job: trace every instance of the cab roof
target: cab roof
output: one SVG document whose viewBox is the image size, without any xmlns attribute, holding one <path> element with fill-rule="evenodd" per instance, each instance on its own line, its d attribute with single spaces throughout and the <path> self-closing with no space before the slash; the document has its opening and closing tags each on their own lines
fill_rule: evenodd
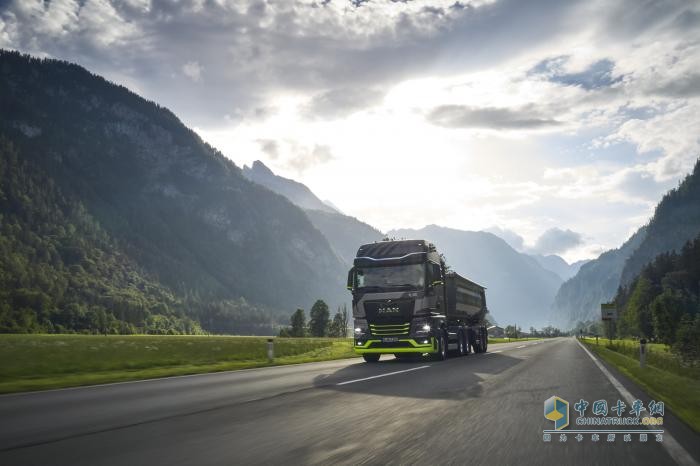
<svg viewBox="0 0 700 466">
<path fill-rule="evenodd" d="M 396 258 L 396 259 L 404 257 L 410 254 L 419 253 L 426 253 L 435 251 L 434 245 L 424 240 L 401 240 L 397 241 L 384 241 L 362 245 L 358 250 L 356 256 L 358 258 L 383 259 Z"/>
</svg>

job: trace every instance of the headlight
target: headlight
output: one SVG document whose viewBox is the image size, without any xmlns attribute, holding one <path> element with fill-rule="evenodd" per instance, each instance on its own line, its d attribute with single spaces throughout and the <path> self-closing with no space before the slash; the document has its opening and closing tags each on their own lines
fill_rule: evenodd
<svg viewBox="0 0 700 466">
<path fill-rule="evenodd" d="M 412 332 L 414 336 L 427 336 L 431 332 L 432 328 L 429 321 L 426 319 L 418 319 L 413 322 L 412 327 Z"/>
<path fill-rule="evenodd" d="M 363 319 L 356 319 L 354 323 L 355 325 L 354 331 L 355 335 L 356 336 L 360 336 L 364 334 L 368 331 L 367 321 Z"/>
</svg>

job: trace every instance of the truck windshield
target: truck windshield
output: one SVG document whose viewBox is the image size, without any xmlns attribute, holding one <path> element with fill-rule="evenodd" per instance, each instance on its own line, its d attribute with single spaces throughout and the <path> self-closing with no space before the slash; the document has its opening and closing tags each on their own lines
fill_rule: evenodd
<svg viewBox="0 0 700 466">
<path fill-rule="evenodd" d="M 407 265 L 356 268 L 357 278 L 357 288 L 376 287 L 382 288 L 391 287 L 400 287 L 423 288 L 425 284 L 425 273 L 424 264 L 413 264 Z"/>
</svg>

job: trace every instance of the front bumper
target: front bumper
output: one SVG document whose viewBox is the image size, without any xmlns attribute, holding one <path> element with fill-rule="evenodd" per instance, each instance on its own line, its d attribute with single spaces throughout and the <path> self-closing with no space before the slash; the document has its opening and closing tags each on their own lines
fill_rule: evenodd
<svg viewBox="0 0 700 466">
<path fill-rule="evenodd" d="M 424 337 L 416 339 L 410 338 L 400 339 L 394 342 L 383 342 L 381 338 L 370 338 L 366 340 L 355 339 L 354 344 L 354 349 L 357 354 L 378 354 L 411 353 L 423 354 L 424 353 L 437 353 L 437 343 L 434 337 Z M 427 340 L 429 343 L 422 343 Z"/>
</svg>

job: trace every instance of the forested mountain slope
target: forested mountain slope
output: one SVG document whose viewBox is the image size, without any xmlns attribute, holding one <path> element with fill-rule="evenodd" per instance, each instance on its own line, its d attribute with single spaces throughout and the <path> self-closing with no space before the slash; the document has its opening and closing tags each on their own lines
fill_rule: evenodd
<svg viewBox="0 0 700 466">
<path fill-rule="evenodd" d="M 49 177 L 34 188 L 40 190 L 52 183 L 66 199 L 79 204 L 107 239 L 154 283 L 191 304 L 186 311 L 214 330 L 228 328 L 226 315 L 239 315 L 255 303 L 264 309 L 287 312 L 297 307 L 307 307 L 319 297 L 333 305 L 345 300 L 344 280 L 345 266 L 302 210 L 283 197 L 247 180 L 236 166 L 181 123 L 171 112 L 75 65 L 53 60 L 42 60 L 0 50 L 0 134 L 14 146 L 20 157 Z M 47 233 L 35 231 L 44 240 Z"/>
</svg>

